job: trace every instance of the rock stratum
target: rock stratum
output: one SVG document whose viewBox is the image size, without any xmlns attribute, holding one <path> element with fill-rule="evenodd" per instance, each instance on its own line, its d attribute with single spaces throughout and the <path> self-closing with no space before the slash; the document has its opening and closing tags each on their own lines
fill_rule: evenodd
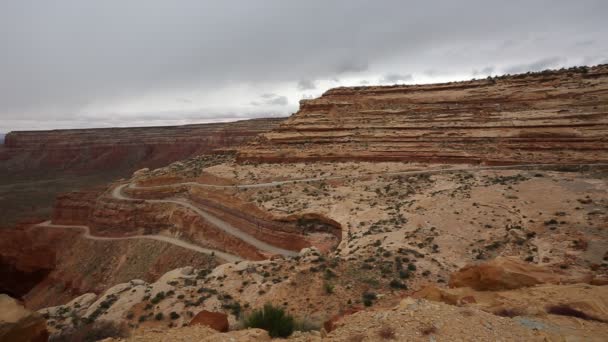
<svg viewBox="0 0 608 342">
<path fill-rule="evenodd" d="M 4 147 L 0 147 L 0 170 L 4 169 L 8 172 L 47 172 L 52 169 L 74 173 L 89 173 L 93 171 L 123 169 L 129 172 L 146 167 L 162 167 L 174 161 L 218 150 L 228 150 L 251 139 L 260 133 L 273 128 L 284 119 L 271 118 L 236 121 L 237 122 L 187 125 L 179 126 L 82 129 L 75 129 L 40 131 L 17 131 L 8 133 L 5 138 Z"/>
<path fill-rule="evenodd" d="M 608 64 L 594 67 L 584 67 L 441 84 L 356 87 L 331 89 L 316 99 L 301 101 L 299 111 L 272 131 L 261 134 L 260 139 L 239 150 L 238 157 L 240 161 L 274 162 L 323 161 L 399 161 L 453 163 L 513 164 L 528 163 L 574 163 L 607 162 L 608 155 Z"/>
</svg>

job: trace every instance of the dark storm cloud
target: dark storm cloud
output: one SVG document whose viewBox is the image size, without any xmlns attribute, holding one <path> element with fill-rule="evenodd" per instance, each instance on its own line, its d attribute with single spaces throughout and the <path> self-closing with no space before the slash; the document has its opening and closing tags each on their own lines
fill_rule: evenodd
<svg viewBox="0 0 608 342">
<path fill-rule="evenodd" d="M 251 104 L 255 106 L 261 106 L 265 105 L 272 106 L 284 106 L 288 105 L 288 97 L 275 94 L 269 93 L 268 94 L 264 94 L 259 97 L 262 98 L 258 101 L 252 101 Z"/>
<path fill-rule="evenodd" d="M 411 81 L 414 77 L 410 74 L 404 74 L 391 73 L 384 75 L 384 76 L 380 81 L 380 83 L 385 84 L 389 83 L 406 82 Z"/>
<path fill-rule="evenodd" d="M 489 67 L 484 67 L 484 68 L 480 70 L 474 69 L 472 73 L 473 76 L 484 75 L 482 76 L 489 75 L 490 75 L 494 73 L 495 67 L 491 66 L 487 66 Z"/>
<path fill-rule="evenodd" d="M 509 74 L 523 73 L 529 71 L 541 71 L 546 69 L 553 68 L 559 65 L 564 61 L 564 58 L 555 56 L 555 57 L 544 58 L 531 63 L 527 63 L 515 65 L 507 68 L 504 71 Z"/>
<path fill-rule="evenodd" d="M 316 86 L 314 81 L 308 80 L 302 80 L 300 81 L 299 81 L 297 86 L 299 90 L 312 90 L 316 89 Z"/>
<path fill-rule="evenodd" d="M 284 93 L 279 86 L 289 83 L 296 89 L 299 80 L 330 80 L 336 77 L 375 80 L 405 70 L 413 75 L 423 75 L 425 70 L 439 70 L 446 75 L 470 76 L 471 70 L 491 65 L 495 70 L 513 72 L 578 63 L 588 56 L 594 61 L 604 61 L 608 56 L 607 1 L 526 0 L 500 1 L 479 0 L 410 2 L 406 1 L 323 1 L 319 0 L 299 1 L 268 0 L 264 1 L 142 0 L 69 1 L 6 0 L 0 5 L 0 131 L 11 128 L 11 122 L 53 122 L 57 120 L 79 120 L 85 108 L 93 112 L 99 107 L 111 112 L 114 104 L 132 100 L 147 103 L 149 98 L 169 92 L 174 105 L 195 106 L 200 100 L 191 95 L 220 94 L 230 106 L 235 103 L 248 105 L 252 100 L 267 105 L 290 104 L 290 98 L 277 97 L 266 101 L 234 97 L 230 87 L 245 84 L 260 91 Z M 209 120 L 222 115 L 215 111 L 203 115 Z M 91 117 L 88 124 L 105 121 L 106 117 Z M 186 97 L 191 103 L 174 101 Z M 180 116 L 178 107 L 171 115 Z"/>
</svg>

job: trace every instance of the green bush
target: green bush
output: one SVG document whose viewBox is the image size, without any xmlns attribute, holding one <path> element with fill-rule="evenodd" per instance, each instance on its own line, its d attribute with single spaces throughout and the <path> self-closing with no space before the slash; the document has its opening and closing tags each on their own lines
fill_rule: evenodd
<svg viewBox="0 0 608 342">
<path fill-rule="evenodd" d="M 372 305 L 373 305 L 373 301 L 377 299 L 377 295 L 375 293 L 371 292 L 364 292 L 362 295 L 362 299 L 365 306 L 368 307 Z"/>
<path fill-rule="evenodd" d="M 271 304 L 266 304 L 263 308 L 254 311 L 245 319 L 245 326 L 248 328 L 259 328 L 267 331 L 271 337 L 288 337 L 294 331 L 295 321 L 293 317 L 285 313 L 284 309 L 277 307 L 275 307 Z"/>
<path fill-rule="evenodd" d="M 325 282 L 323 286 L 326 294 L 330 294 L 334 293 L 334 285 L 331 284 L 327 282 Z"/>
<path fill-rule="evenodd" d="M 396 279 L 393 279 L 389 284 L 391 288 L 398 289 L 407 289 L 407 286 L 403 282 Z"/>
</svg>

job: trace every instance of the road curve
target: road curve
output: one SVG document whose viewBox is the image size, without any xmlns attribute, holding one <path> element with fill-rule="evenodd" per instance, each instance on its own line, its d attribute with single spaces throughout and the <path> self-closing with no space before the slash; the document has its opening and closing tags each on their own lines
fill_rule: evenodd
<svg viewBox="0 0 608 342">
<path fill-rule="evenodd" d="M 195 212 L 217 228 L 255 247 L 259 250 L 274 254 L 278 254 L 286 256 L 295 256 L 299 253 L 277 247 L 260 240 L 249 234 L 237 228 L 215 216 L 197 207 L 186 201 L 179 199 L 164 199 L 162 200 L 143 200 L 152 203 L 166 203 L 177 204 Z M 125 196 L 122 191 L 127 184 L 123 184 L 114 188 L 112 192 L 112 196 L 117 199 L 130 201 L 139 200 Z"/>
<path fill-rule="evenodd" d="M 111 240 L 146 239 L 162 241 L 197 252 L 215 255 L 229 262 L 235 262 L 243 260 L 241 257 L 220 251 L 201 247 L 178 239 L 160 235 L 140 235 L 125 237 L 103 237 L 91 235 L 89 227 L 81 225 L 54 225 L 49 220 L 36 226 L 51 228 L 71 228 L 84 230 L 83 238 L 105 241 Z M 267 251 L 276 254 L 291 255 L 297 255 L 297 253 L 275 247 L 257 239 L 209 213 L 202 210 L 185 201 L 177 199 L 167 200 L 143 200 L 154 203 L 171 203 L 183 206 L 195 212 L 223 231 L 251 244 L 261 250 Z M 163 188 L 181 186 L 185 185 L 209 188 L 252 188 L 269 187 L 286 184 L 348 178 L 350 176 L 326 176 L 262 183 L 238 185 L 215 185 L 192 182 L 187 182 L 146 187 L 138 186 L 133 183 L 122 184 L 113 189 L 112 196 L 117 199 L 130 201 L 137 200 L 126 196 L 122 193 L 123 187 L 138 188 Z M 587 165 L 602 166 L 608 166 L 605 162 L 597 164 L 565 164 L 561 165 L 539 164 L 528 164 L 501 166 L 477 167 L 466 167 L 462 168 L 406 171 L 374 173 L 368 173 L 352 178 L 358 178 L 376 175 L 404 175 L 435 174 L 468 171 L 511 169 L 521 167 L 566 166 L 583 166 Z"/>
<path fill-rule="evenodd" d="M 83 225 L 60 225 L 52 224 L 50 220 L 45 222 L 35 225 L 39 227 L 64 229 L 62 228 L 75 229 L 79 229 L 84 231 L 83 237 L 87 239 L 99 241 L 114 241 L 119 240 L 142 239 L 146 239 L 160 241 L 175 245 L 183 248 L 197 252 L 216 256 L 228 262 L 236 262 L 244 260 L 244 259 L 238 256 L 227 253 L 217 250 L 202 247 L 180 240 L 179 239 L 161 235 L 138 235 L 123 237 L 111 237 L 95 236 L 90 234 L 90 227 Z"/>
</svg>

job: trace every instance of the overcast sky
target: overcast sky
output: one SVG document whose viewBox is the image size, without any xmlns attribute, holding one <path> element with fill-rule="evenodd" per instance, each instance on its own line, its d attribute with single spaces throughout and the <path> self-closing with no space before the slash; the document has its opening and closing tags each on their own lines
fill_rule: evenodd
<svg viewBox="0 0 608 342">
<path fill-rule="evenodd" d="M 0 132 L 25 129 L 158 125 L 234 120 L 240 118 L 286 116 L 296 111 L 299 99 L 318 96 L 331 87 L 349 85 L 437 82 L 574 65 L 608 63 L 608 1 L 513 0 L 377 1 L 315 1 L 261 0 L 257 1 L 145 0 L 61 1 L 0 0 Z"/>
</svg>

